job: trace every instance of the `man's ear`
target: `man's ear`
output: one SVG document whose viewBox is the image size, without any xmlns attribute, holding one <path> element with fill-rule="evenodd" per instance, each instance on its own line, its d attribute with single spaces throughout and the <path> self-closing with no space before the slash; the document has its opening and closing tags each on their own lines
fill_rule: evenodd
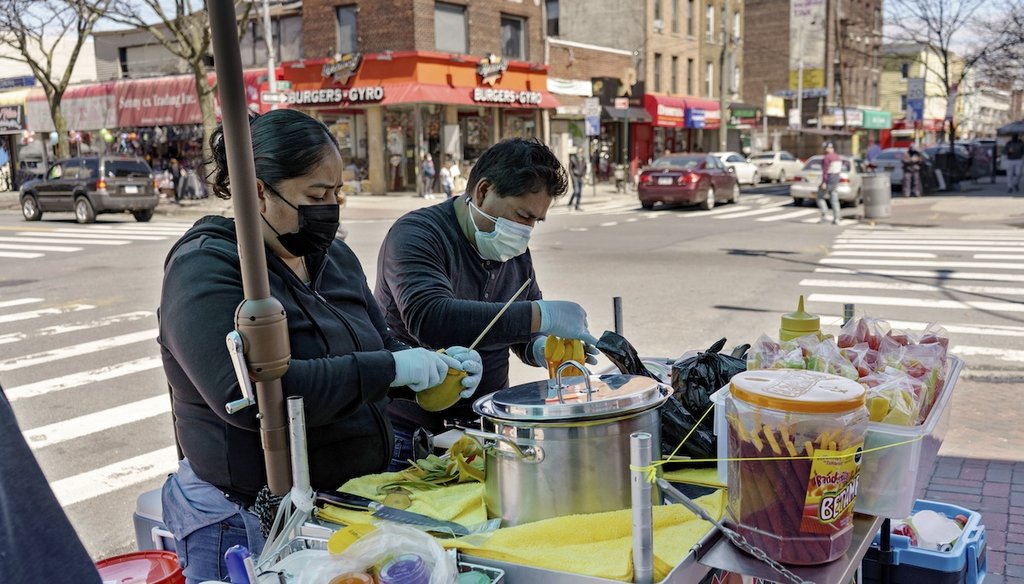
<svg viewBox="0 0 1024 584">
<path fill-rule="evenodd" d="M 493 190 L 493 184 L 488 179 L 484 178 L 477 182 L 471 195 L 472 200 L 477 207 L 481 207 L 483 203 L 484 197 L 487 192 Z"/>
<path fill-rule="evenodd" d="M 257 179 L 256 182 L 258 202 L 259 211 L 262 213 L 266 211 L 266 192 L 264 184 L 261 180 Z"/>
</svg>

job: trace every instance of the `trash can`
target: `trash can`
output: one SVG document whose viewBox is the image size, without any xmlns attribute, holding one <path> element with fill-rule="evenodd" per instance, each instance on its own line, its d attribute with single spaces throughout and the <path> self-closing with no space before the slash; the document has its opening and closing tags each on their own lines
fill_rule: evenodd
<svg viewBox="0 0 1024 584">
<path fill-rule="evenodd" d="M 864 217 L 868 219 L 882 219 L 891 217 L 891 180 L 888 173 L 868 173 L 863 175 L 862 192 L 864 203 Z"/>
</svg>

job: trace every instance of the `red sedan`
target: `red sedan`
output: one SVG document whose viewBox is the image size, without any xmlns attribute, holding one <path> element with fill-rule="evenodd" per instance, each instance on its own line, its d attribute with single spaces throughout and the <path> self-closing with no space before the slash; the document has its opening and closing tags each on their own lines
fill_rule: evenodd
<svg viewBox="0 0 1024 584">
<path fill-rule="evenodd" d="M 639 181 L 638 191 L 641 204 L 644 209 L 652 209 L 656 203 L 693 205 L 699 203 L 704 210 L 711 210 L 717 202 L 739 202 L 740 190 L 735 175 L 716 157 L 705 154 L 670 154 L 657 159 L 650 167 L 641 173 Z"/>
</svg>

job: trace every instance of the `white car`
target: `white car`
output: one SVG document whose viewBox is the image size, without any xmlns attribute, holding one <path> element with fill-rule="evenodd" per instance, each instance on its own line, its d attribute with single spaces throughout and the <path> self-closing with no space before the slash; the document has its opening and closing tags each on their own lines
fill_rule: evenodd
<svg viewBox="0 0 1024 584">
<path fill-rule="evenodd" d="M 787 151 L 769 151 L 752 156 L 749 161 L 757 166 L 761 179 L 782 183 L 796 176 L 804 166 L 803 162 Z"/>
<path fill-rule="evenodd" d="M 823 155 L 817 155 L 809 159 L 790 187 L 791 195 L 796 206 L 801 206 L 806 199 L 815 205 L 819 185 L 821 184 Z M 837 192 L 841 204 L 861 205 L 862 201 L 862 176 L 864 172 L 861 162 L 846 156 L 841 156 L 842 168 Z"/>
<path fill-rule="evenodd" d="M 744 184 L 756 185 L 760 180 L 760 174 L 757 165 L 747 161 L 741 154 L 734 152 L 714 152 L 710 154 L 720 159 L 725 166 L 733 171 L 739 183 Z"/>
</svg>

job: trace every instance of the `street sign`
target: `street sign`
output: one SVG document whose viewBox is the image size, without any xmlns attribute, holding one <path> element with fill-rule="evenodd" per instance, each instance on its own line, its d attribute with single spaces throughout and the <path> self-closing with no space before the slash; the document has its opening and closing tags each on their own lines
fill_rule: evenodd
<svg viewBox="0 0 1024 584">
<path fill-rule="evenodd" d="M 582 110 L 583 115 L 588 116 L 601 116 L 601 109 L 600 98 L 596 97 L 589 97 L 584 100 L 584 104 Z"/>
<path fill-rule="evenodd" d="M 924 99 L 911 99 L 907 98 L 907 121 L 913 122 L 922 121 L 924 117 Z"/>
<path fill-rule="evenodd" d="M 907 78 L 907 98 L 908 102 L 911 100 L 923 100 L 925 97 L 925 78 Z"/>
<path fill-rule="evenodd" d="M 275 80 L 275 86 L 278 91 L 282 91 L 291 90 L 292 86 L 291 82 L 286 80 Z"/>
<path fill-rule="evenodd" d="M 614 103 L 614 109 L 625 110 L 629 109 L 629 98 L 623 97 L 619 98 L 615 98 Z"/>
<path fill-rule="evenodd" d="M 268 104 L 283 104 L 287 102 L 287 94 L 279 92 L 273 92 L 265 91 L 261 93 L 261 102 Z"/>
<path fill-rule="evenodd" d="M 600 136 L 600 117 L 587 115 L 585 118 L 585 136 Z"/>
<path fill-rule="evenodd" d="M 788 112 L 788 123 L 790 128 L 801 128 L 801 110 L 795 108 L 791 108 Z"/>
</svg>

